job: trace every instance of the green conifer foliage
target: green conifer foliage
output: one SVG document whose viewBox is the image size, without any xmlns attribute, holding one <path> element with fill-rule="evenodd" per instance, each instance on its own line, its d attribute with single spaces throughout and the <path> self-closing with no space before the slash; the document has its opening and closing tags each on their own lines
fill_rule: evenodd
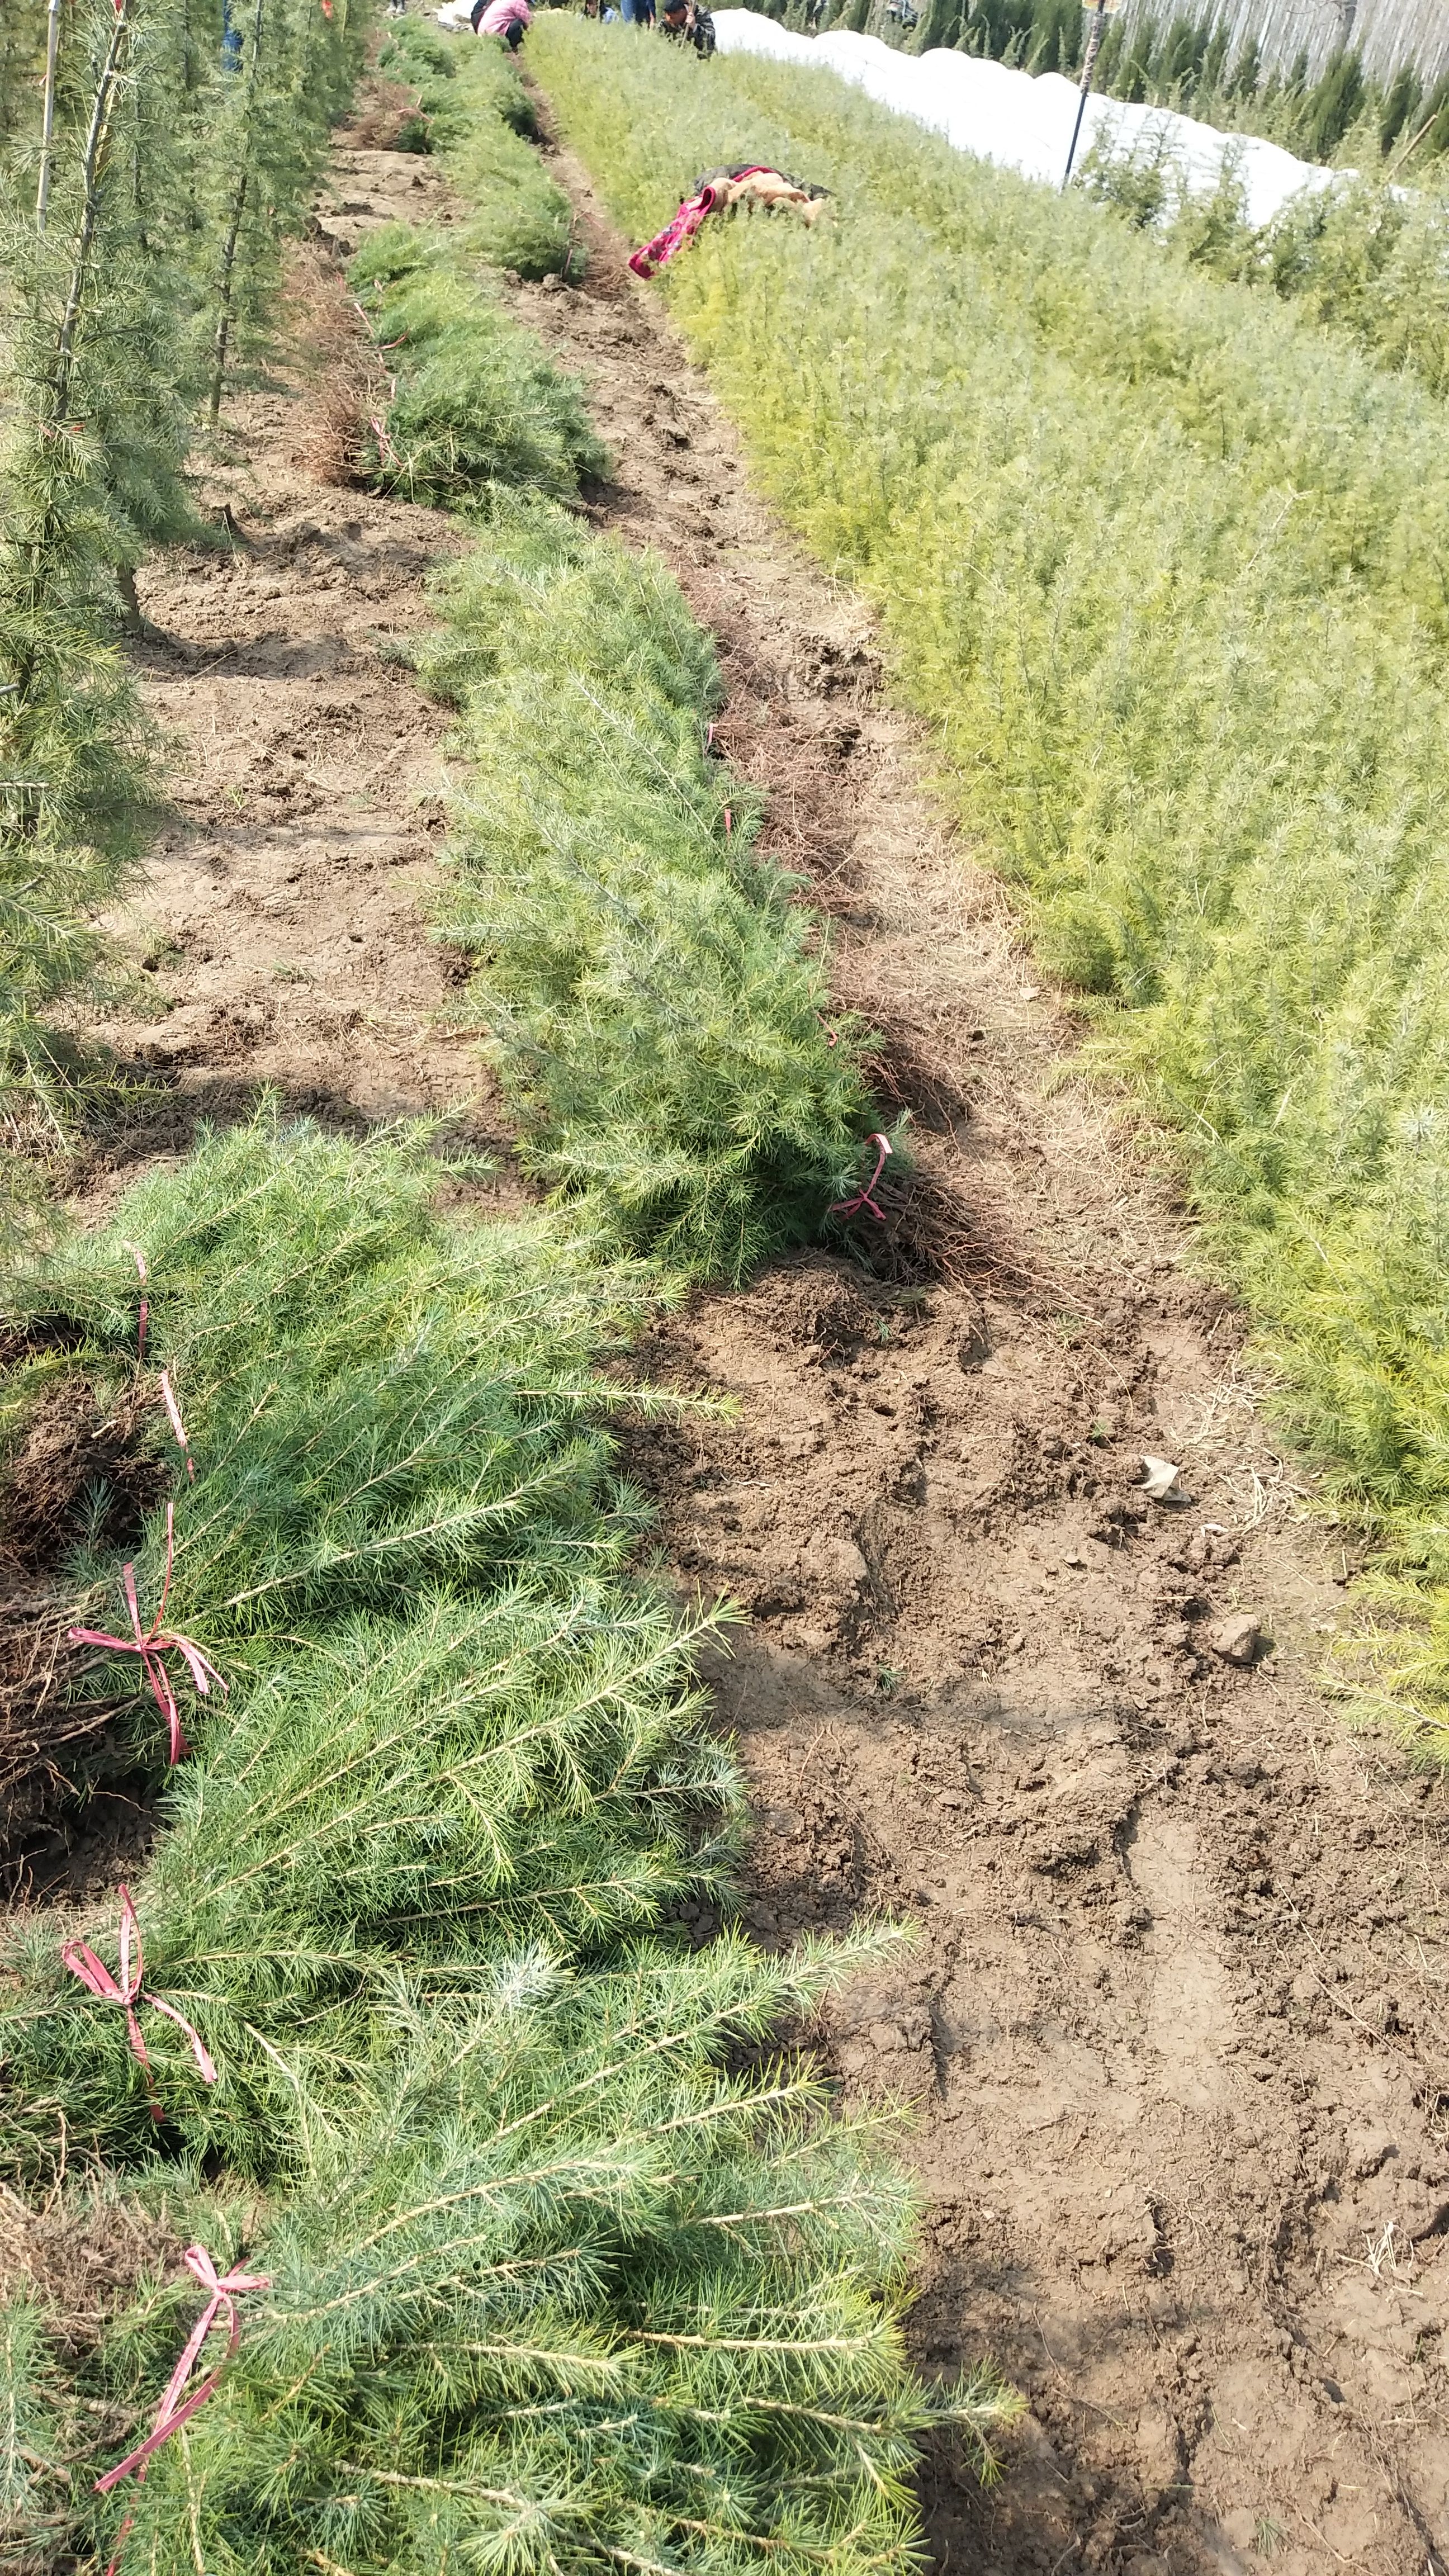
<svg viewBox="0 0 1449 2576">
<path fill-rule="evenodd" d="M 117 642 L 120 626 L 139 626 L 134 574 L 149 547 L 196 531 L 184 473 L 190 431 L 208 371 L 218 401 L 227 354 L 253 360 L 271 327 L 280 238 L 299 227 L 327 138 L 361 54 L 344 0 L 329 22 L 313 0 L 254 0 L 253 47 L 240 74 L 223 75 L 219 0 L 79 0 L 62 12 L 59 101 L 43 225 L 37 222 L 35 152 L 17 149 L 0 172 L 0 330 L 8 381 L 0 449 L 0 1093 L 8 1134 L 0 1169 L 1 1229 L 35 1187 L 32 1168 L 8 1147 L 64 1132 L 77 1078 L 44 1022 L 47 1009 L 91 972 L 98 950 L 84 917 L 114 891 L 151 781 L 148 738 Z M 7 11 L 0 71 L 32 40 Z"/>
<path fill-rule="evenodd" d="M 904 688 L 942 727 L 964 813 L 1020 887 L 1045 960 L 1101 1009 L 1104 1038 L 1178 1127 L 1210 1244 L 1251 1297 L 1331 1496 L 1435 1583 L 1448 1576 L 1449 1408 L 1440 1281 L 1449 1175 L 1443 1113 L 1449 1029 L 1442 950 L 1445 618 L 1425 575 L 1449 513 L 1440 407 L 1250 291 L 1215 284 L 1089 205 L 1030 188 L 913 130 L 822 74 L 734 56 L 706 88 L 660 48 L 610 47 L 586 25 L 544 12 L 535 48 L 556 105 L 627 222 L 647 236 L 691 172 L 721 157 L 747 108 L 755 149 L 838 189 L 835 222 L 808 232 L 766 218 L 709 226 L 669 273 L 671 302 L 740 418 L 764 479 L 804 533 L 881 606 Z M 1414 1704 L 1434 1719 L 1422 1673 Z"/>
<path fill-rule="evenodd" d="M 136 2480 L 102 2498 L 93 2482 L 142 2436 L 198 2304 L 189 2274 L 145 2279 L 100 2329 L 57 2345 L 43 2298 L 14 2300 L 0 2317 L 0 2368 L 12 2402 L 0 2477 L 20 2542 L 45 2569 L 92 2549 L 157 2570 L 346 2568 L 355 2576 L 436 2571 L 491 2554 L 523 2567 L 814 2567 L 905 2572 L 919 2553 L 908 2474 L 921 2435 L 956 2436 L 978 2470 L 1016 2404 L 988 2371 L 929 2393 L 905 2369 L 899 2323 L 911 2208 L 877 2124 L 837 2120 L 814 2073 L 775 2039 L 898 1937 L 878 1931 L 767 1962 L 730 1934 L 692 1950 L 663 1921 L 691 1888 L 727 1903 L 740 1800 L 731 1756 L 705 1733 L 690 1667 L 703 1625 L 666 1608 L 623 1564 L 637 1517 L 580 1417 L 606 1402 L 588 1367 L 636 1318 L 643 1284 L 547 1217 L 499 1226 L 439 1217 L 424 1138 L 383 1138 L 363 1149 L 264 1118 L 138 1186 L 107 1230 L 34 1267 L 14 1320 L 53 1329 L 29 1382 L 81 1365 L 93 1383 L 132 1374 L 143 1245 L 154 1347 L 184 1398 L 198 1475 L 172 1491 L 189 1592 L 167 1625 L 201 1636 L 203 1575 L 277 1569 L 277 1529 L 309 1579 L 264 1586 L 229 1659 L 230 1694 L 186 1715 L 197 1750 L 173 1777 L 138 1898 L 147 1995 L 188 2016 L 218 2065 L 206 2083 L 178 2029 L 142 1999 L 150 2084 L 128 2043 L 126 2019 L 65 1972 L 55 1916 L 12 1935 L 5 1959 L 0 2151 L 17 2180 L 58 2182 L 61 2163 L 131 2167 L 133 2200 L 264 2284 L 239 2294 L 239 2341 L 203 2407 Z M 442 1449 L 507 1477 L 530 1425 L 554 1472 L 485 1533 L 471 1520 L 444 1566 L 429 1565 L 422 1463 Z M 359 1609 L 355 1560 L 380 1530 L 399 1567 Z M 344 1479 L 354 1495 L 351 1557 L 317 1547 Z M 101 1956 L 115 1958 L 115 1900 L 84 1924 Z"/>
<path fill-rule="evenodd" d="M 576 1978 L 525 1952 L 478 1976 L 466 2000 L 397 2013 L 397 2065 L 356 2077 L 343 2120 L 310 2117 L 304 2174 L 270 2209 L 176 2187 L 173 2219 L 271 2285 L 240 2297 L 241 2345 L 187 2432 L 154 2455 L 147 2477 L 98 2500 L 87 2481 L 139 2435 L 198 2303 L 192 2283 L 145 2289 L 73 2375 L 65 2397 L 87 2428 L 69 2528 L 105 2556 L 129 2513 L 128 2549 L 145 2568 L 304 2571 L 321 2555 L 361 2576 L 500 2558 L 521 2568 L 752 2567 L 906 2569 L 918 2553 L 907 2475 L 922 2432 L 955 2433 L 975 2467 L 1014 2407 L 988 2372 L 928 2393 L 905 2370 L 898 2318 L 910 2207 L 876 2131 L 831 2119 L 809 2069 L 768 2049 L 769 2034 L 870 1955 L 870 1946 L 772 1964 L 725 1940 L 692 1957 L 647 1948 L 608 1975 Z"/>
<path fill-rule="evenodd" d="M 849 1193 L 868 1107 L 859 1071 L 862 1031 L 833 1016 L 816 920 L 792 901 L 792 881 L 754 852 L 758 807 L 706 750 L 706 722 L 720 695 L 712 649 L 661 566 L 581 533 L 561 512 L 515 507 L 441 584 L 444 632 L 419 655 L 422 674 L 460 705 L 470 770 L 458 795 L 451 930 L 474 960 L 473 1002 L 487 1025 L 536 1169 L 626 1246 L 693 1274 L 739 1280 L 770 1251 L 818 1236 L 829 1202 Z"/>
<path fill-rule="evenodd" d="M 730 1755 L 702 1732 L 691 1658 L 708 1620 L 683 1620 L 618 1575 L 560 1581 L 547 1567 L 483 1601 L 434 1590 L 411 1617 L 340 1621 L 315 1648 L 273 1653 L 259 1675 L 235 1672 L 228 1706 L 211 1714 L 164 1805 L 169 1826 L 140 1903 L 148 1986 L 187 2013 L 222 2071 L 215 2086 L 203 2082 L 184 2036 L 160 2016 L 146 2015 L 157 2090 L 191 2153 L 223 2154 L 230 2169 L 266 2178 L 296 2165 L 298 2085 L 330 2100 L 349 2067 L 388 2056 L 399 1996 L 439 1999 L 474 1985 L 481 1962 L 526 1952 L 574 1961 L 604 1957 L 692 1894 L 729 1902 L 725 1866 L 737 1838 L 740 1792 Z M 119 2014 L 101 2011 L 60 1964 L 53 1922 L 11 1944 L 18 1989 L 0 2012 L 9 2101 L 3 2124 L 7 2161 L 22 2173 L 49 2167 L 59 2133 L 133 2162 L 152 2152 L 151 2096 Z M 117 1905 L 110 1899 L 86 1926 L 96 1947 L 115 1949 Z"/>
<path fill-rule="evenodd" d="M 427 148 L 441 155 L 470 212 L 460 230 L 460 246 L 498 267 L 532 278 L 560 272 L 568 255 L 572 274 L 583 274 L 583 249 L 571 248 L 573 231 L 569 203 L 528 142 L 536 129 L 536 113 L 511 55 L 493 41 L 447 36 L 417 19 L 404 19 L 391 29 L 379 65 L 418 90 L 421 107 L 420 126 Z"/>
<path fill-rule="evenodd" d="M 196 246 L 199 332 L 205 344 L 208 413 L 214 427 L 230 370 L 254 366 L 272 343 L 284 243 L 302 231 L 334 123 L 342 112 L 361 64 L 362 22 L 342 4 L 326 16 L 316 0 L 233 0 L 241 58 L 219 75 L 207 124 L 202 223 Z"/>
<path fill-rule="evenodd" d="M 0 262 L 11 397 L 0 450 L 0 1087 L 11 1137 L 24 1140 L 41 1123 L 60 1134 L 67 1102 L 66 1054 L 45 1028 L 46 1009 L 89 971 L 98 949 L 84 916 L 109 893 L 132 846 L 148 770 L 147 739 L 136 696 L 115 647 L 120 605 L 116 579 L 154 536 L 191 522 L 179 476 L 184 413 L 183 351 L 145 235 L 147 204 L 136 178 L 137 95 L 152 65 L 135 16 L 137 0 L 89 18 L 90 71 L 84 120 L 55 162 L 45 231 L 37 230 L 33 172 L 0 179 Z M 5 1198 L 13 1210 L 29 1194 L 25 1165 L 5 1154 Z"/>
<path fill-rule="evenodd" d="M 121 1557 L 164 1635 L 214 1659 L 228 1686 L 198 1697 L 163 1640 L 193 1750 L 173 1771 L 137 1655 L 57 1635 L 69 1687 L 154 1781 L 160 1831 L 137 1889 L 148 2078 L 119 2009 L 68 1972 L 59 1943 L 74 1930 L 116 1960 L 116 1901 L 15 1932 L 0 1977 L 0 2159 L 22 2185 L 129 2202 L 157 2250 L 155 2269 L 78 2330 L 37 2290 L 0 2310 L 0 2547 L 47 2576 L 82 2562 L 221 2576 L 440 2576 L 463 2565 L 719 2576 L 760 2568 L 906 2576 L 921 2554 L 910 2472 L 921 2437 L 955 2438 L 979 2472 L 1017 2404 L 987 2370 L 929 2392 L 906 2369 L 900 2328 L 911 2203 L 876 2122 L 846 2121 L 782 2036 L 898 1937 L 878 1930 L 767 1962 L 729 1933 L 694 1947 L 676 1917 L 691 1891 L 728 1909 L 741 1802 L 732 1755 L 704 1730 L 693 1655 L 713 1617 L 669 1606 L 631 1564 L 644 1519 L 606 1435 L 609 1413 L 681 1403 L 600 1371 L 681 1269 L 726 1271 L 820 1219 L 829 1187 L 847 1183 L 862 1112 L 855 1030 L 822 1025 L 823 970 L 786 882 L 756 856 L 750 802 L 705 755 L 704 718 L 718 688 L 708 647 L 660 570 L 581 537 L 561 511 L 504 496 L 492 465 L 486 537 L 457 575 L 428 668 L 488 751 L 464 828 L 459 926 L 474 944 L 485 870 L 498 884 L 488 967 L 534 1139 L 570 1206 L 494 1225 L 438 1211 L 437 1135 L 399 1132 L 360 1146 L 263 1114 L 132 1189 L 108 1226 L 30 1262 L 13 1285 L 4 1427 L 80 1371 L 95 1398 L 151 1399 L 151 1502 L 129 1540 L 106 1488 L 56 1585 L 55 1618 L 127 1635 Z M 183 2235 L 247 2270 L 235 2327 L 201 2356 L 193 2416 L 112 2494 L 95 2483 L 142 2439 L 201 2301 L 177 2258 Z M 578 1005 L 552 1079 L 538 1052 L 570 976 Z M 209 2076 L 159 2002 L 186 2016 L 217 2062 Z"/>
<path fill-rule="evenodd" d="M 15 1318 L 53 1347 L 31 1376 L 53 1374 L 57 1332 L 117 1386 L 134 1382 L 139 1289 L 133 1244 L 149 1265 L 147 1364 L 183 1390 L 196 1479 L 188 1480 L 157 1395 L 155 1451 L 176 1459 L 177 1528 L 170 1617 L 220 1658 L 245 1660 L 248 1641 L 357 1609 L 404 1609 L 428 1580 L 496 1583 L 526 1565 L 587 1573 L 617 1560 L 606 1519 L 616 1507 L 635 1526 L 628 1498 L 611 1499 L 611 1464 L 590 1363 L 644 1308 L 644 1276 L 601 1271 L 588 1238 L 560 1225 L 448 1229 L 428 1212 L 432 1178 L 426 1157 L 383 1139 L 363 1154 L 305 1129 L 282 1132 L 268 1112 L 256 1124 L 216 1136 L 191 1161 L 184 1190 L 166 1173 L 140 1184 L 114 1227 L 65 1246 L 11 1288 Z M 165 1555 L 164 1509 L 157 1504 L 136 1561 L 146 1597 L 159 1598 Z M 110 1564 L 81 1556 L 72 1568 L 75 1597 L 98 1609 Z M 104 1687 L 139 1685 L 134 1663 L 104 1675 Z"/>
<path fill-rule="evenodd" d="M 549 363 L 535 338 L 506 315 L 466 249 L 447 233 L 393 224 L 378 227 L 351 263 L 351 278 L 391 371 L 394 388 L 384 422 L 374 430 L 372 474 L 380 488 L 457 509 L 484 504 L 495 484 L 521 484 L 562 498 L 576 494 L 580 476 L 601 474 L 608 459 L 588 420 L 580 386 Z"/>
</svg>

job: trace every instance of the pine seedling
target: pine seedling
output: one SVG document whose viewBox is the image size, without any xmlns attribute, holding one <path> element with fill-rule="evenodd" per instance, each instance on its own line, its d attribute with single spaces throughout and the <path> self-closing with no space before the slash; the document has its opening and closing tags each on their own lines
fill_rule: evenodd
<svg viewBox="0 0 1449 2576">
<path fill-rule="evenodd" d="M 705 1733 L 692 1659 L 715 1620 L 681 1618 L 625 1579 L 556 1586 L 519 1583 L 489 1602 L 437 1595 L 406 1620 L 343 1620 L 313 1649 L 282 1646 L 256 1680 L 239 1681 L 165 1798 L 168 1829 L 137 1896 L 146 1993 L 162 1996 L 200 2032 L 220 2074 L 206 2079 L 183 2031 L 143 2006 L 150 2078 L 131 2047 L 123 2015 L 98 2009 L 61 1961 L 52 1918 L 11 1944 L 15 1987 L 0 2013 L 11 2100 L 3 2125 L 8 2159 L 23 2171 L 46 2159 L 60 2112 L 74 2152 L 83 2140 L 115 2161 L 152 2152 L 157 2099 L 192 2154 L 221 2153 L 231 2170 L 267 2177 L 297 2159 L 295 2086 L 304 2080 L 326 2111 L 348 2066 L 388 2053 L 387 2024 L 398 1993 L 470 1991 L 482 1962 L 521 1952 L 576 1962 L 607 1957 L 693 1893 L 729 1903 L 726 1868 L 738 1842 L 740 1791 L 731 1756 Z M 100 1954 L 114 1949 L 116 1906 L 109 1898 L 84 1931 Z"/>
<path fill-rule="evenodd" d="M 95 81 L 83 123 L 59 142 L 44 232 L 38 231 L 26 190 L 11 189 L 0 206 L 11 306 L 11 361 L 16 394 L 0 467 L 0 1069 L 13 1137 L 62 1136 L 73 1091 L 64 1053 L 45 1028 L 46 1009 L 90 974 L 99 946 L 85 918 L 112 891 L 131 848 L 149 767 L 147 734 L 128 675 L 114 648 L 118 592 L 147 542 L 192 520 L 180 478 L 184 409 L 180 326 L 141 228 L 125 147 L 133 104 L 128 86 L 147 66 L 137 47 L 137 0 L 94 20 Z"/>
<path fill-rule="evenodd" d="M 411 2026 L 399 2067 L 361 2085 L 345 2135 L 320 2135 L 310 2175 L 257 2236 L 224 2245 L 270 2285 L 246 2296 L 239 2349 L 181 2443 L 168 2442 L 124 2500 L 146 2565 L 265 2566 L 299 2576 L 318 2550 L 360 2574 L 503 2549 L 521 2566 L 616 2566 L 621 2553 L 679 2567 L 754 2565 L 763 2550 L 801 2572 L 827 2553 L 846 2571 L 909 2564 L 914 2534 L 905 2476 L 921 2433 L 954 2426 L 978 2467 L 1015 2405 L 987 2375 L 929 2395 L 905 2371 L 897 2316 L 910 2206 L 872 2128 L 825 2121 L 810 2070 L 769 2054 L 726 2074 L 724 2055 L 819 1993 L 825 1962 L 765 1964 L 727 1942 L 697 1959 L 655 1962 L 577 1985 L 527 1956 L 500 1965 L 467 2005 Z M 82 2382 L 134 2421 L 184 2331 L 189 2300 L 172 2292 L 118 2322 Z M 84 2510 L 100 2545 L 110 2545 L 122 2498 Z"/>
<path fill-rule="evenodd" d="M 573 228 L 568 200 L 530 146 L 537 124 L 536 112 L 512 59 L 496 44 L 449 37 L 418 21 L 405 19 L 390 30 L 379 63 L 416 87 L 420 103 L 420 127 L 428 149 L 439 155 L 469 209 L 458 245 L 494 265 L 530 278 L 560 273 L 570 252 Z M 582 253 L 573 254 L 573 275 L 581 273 Z"/>
<path fill-rule="evenodd" d="M 344 8 L 327 16 L 310 0 L 245 0 L 239 14 L 242 41 L 239 61 L 223 73 L 208 137 L 206 267 L 200 308 L 206 344 L 207 413 L 215 430 L 228 377 L 238 363 L 253 364 L 272 345 L 284 240 L 300 231 L 322 167 L 332 124 L 341 111 L 360 63 L 360 39 Z"/>
<path fill-rule="evenodd" d="M 405 1615 L 430 1586 L 485 1594 L 526 1576 L 533 1586 L 585 1584 L 614 1573 L 642 1526 L 639 1500 L 618 1481 L 603 1421 L 610 1406 L 679 1410 L 680 1399 L 597 1379 L 593 1364 L 634 1329 L 647 1301 L 644 1274 L 599 1267 L 599 1245 L 557 1219 L 471 1229 L 441 1224 L 428 1207 L 437 1169 L 417 1146 L 386 1139 L 363 1150 L 277 1124 L 273 1114 L 204 1146 L 181 1175 L 161 1173 L 127 1198 L 114 1230 L 69 1244 L 17 1284 L 11 1312 L 41 1350 L 68 1347 L 92 1384 L 150 1407 L 152 1455 L 173 1462 L 169 1519 L 164 1493 L 128 1554 L 149 1620 L 165 1595 L 167 1629 L 191 1639 L 235 1684 L 262 1669 L 277 1638 L 315 1635 L 357 1611 Z M 68 1668 L 81 1707 L 98 1697 L 134 1711 L 137 1759 L 164 1766 L 169 1738 L 137 1657 L 96 1647 Z M 57 1622 L 128 1635 L 118 1550 L 80 1547 L 66 1569 Z M 195 1478 L 185 1467 L 162 1403 L 159 1369 L 182 1398 Z M 148 1339 L 139 1365 L 137 1244 L 148 1264 Z M 202 1736 L 226 1711 L 214 1697 L 186 1720 Z"/>
</svg>

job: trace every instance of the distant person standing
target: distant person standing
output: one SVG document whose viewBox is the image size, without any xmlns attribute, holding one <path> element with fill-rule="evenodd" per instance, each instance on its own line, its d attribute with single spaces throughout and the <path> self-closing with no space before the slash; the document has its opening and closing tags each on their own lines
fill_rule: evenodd
<svg viewBox="0 0 1449 2576">
<path fill-rule="evenodd" d="M 530 24 L 532 12 L 528 0 L 476 0 L 470 16 L 475 35 L 499 37 L 513 52 L 517 51 Z"/>
<path fill-rule="evenodd" d="M 652 27 L 655 20 L 655 0 L 621 0 L 623 22 Z"/>
</svg>

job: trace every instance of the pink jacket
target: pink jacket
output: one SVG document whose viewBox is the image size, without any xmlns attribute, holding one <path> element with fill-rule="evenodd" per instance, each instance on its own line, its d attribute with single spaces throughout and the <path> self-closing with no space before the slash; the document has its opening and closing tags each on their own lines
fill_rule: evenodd
<svg viewBox="0 0 1449 2576">
<path fill-rule="evenodd" d="M 528 0 L 491 0 L 478 23 L 478 35 L 504 35 L 512 24 L 521 23 L 526 29 L 531 23 L 531 10 Z"/>
</svg>

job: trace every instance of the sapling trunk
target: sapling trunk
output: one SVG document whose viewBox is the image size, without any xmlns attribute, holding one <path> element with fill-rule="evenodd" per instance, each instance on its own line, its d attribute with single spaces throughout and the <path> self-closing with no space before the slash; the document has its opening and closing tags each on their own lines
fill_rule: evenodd
<svg viewBox="0 0 1449 2576">
<path fill-rule="evenodd" d="M 47 19 L 47 42 L 40 163 L 37 189 L 36 212 L 37 231 L 44 233 L 46 223 L 52 155 L 60 23 L 60 0 L 49 0 Z"/>
<path fill-rule="evenodd" d="M 54 424 L 61 422 L 67 407 L 72 370 L 74 335 L 82 308 L 100 212 L 100 181 L 121 64 L 135 16 L 137 0 L 120 0 L 93 104 L 82 166 L 82 208 L 66 301 L 56 341 L 56 372 L 52 382 Z"/>
<path fill-rule="evenodd" d="M 220 281 L 220 302 L 214 339 L 208 410 L 210 428 L 215 431 L 218 425 L 232 318 L 231 289 L 237 246 L 247 198 L 249 175 L 244 169 L 236 190 L 224 245 Z"/>
<path fill-rule="evenodd" d="M 250 187 L 250 159 L 259 80 L 260 57 L 266 0 L 256 0 L 253 20 L 251 56 L 247 74 L 242 119 L 241 167 L 228 218 L 219 276 L 219 306 L 213 345 L 208 408 L 209 427 L 215 432 L 218 424 L 233 315 L 233 283 L 238 245 Z"/>
</svg>

